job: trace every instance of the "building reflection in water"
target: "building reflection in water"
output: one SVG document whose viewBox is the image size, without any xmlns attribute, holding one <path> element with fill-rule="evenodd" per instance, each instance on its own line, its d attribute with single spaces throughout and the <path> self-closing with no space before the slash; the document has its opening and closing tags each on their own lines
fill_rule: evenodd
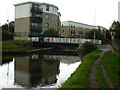
<svg viewBox="0 0 120 90">
<path fill-rule="evenodd" d="M 51 58 L 50 56 L 46 55 L 41 55 L 36 54 L 32 55 L 23 57 L 16 57 L 15 60 L 15 84 L 19 85 L 23 87 L 29 87 L 27 88 L 34 87 L 35 87 L 39 85 L 40 86 L 50 85 L 51 84 L 56 83 L 57 79 L 57 74 L 59 74 L 59 66 L 60 62 L 59 58 Z"/>
</svg>

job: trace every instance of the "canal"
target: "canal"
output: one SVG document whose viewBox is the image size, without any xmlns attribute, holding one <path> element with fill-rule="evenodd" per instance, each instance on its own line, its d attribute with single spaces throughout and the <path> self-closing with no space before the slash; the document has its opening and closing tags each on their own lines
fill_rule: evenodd
<svg viewBox="0 0 120 90">
<path fill-rule="evenodd" d="M 79 56 L 75 54 L 71 55 L 63 54 L 48 54 L 32 53 L 34 54 L 23 56 L 3 56 L 2 60 L 0 62 L 0 89 L 3 88 L 39 88 L 57 88 L 61 86 L 70 76 L 76 69 L 79 65 L 80 65 L 81 61 Z"/>
</svg>

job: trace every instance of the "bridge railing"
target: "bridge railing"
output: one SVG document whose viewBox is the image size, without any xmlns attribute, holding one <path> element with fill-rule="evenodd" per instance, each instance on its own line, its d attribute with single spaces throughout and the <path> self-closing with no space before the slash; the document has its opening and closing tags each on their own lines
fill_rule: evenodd
<svg viewBox="0 0 120 90">
<path fill-rule="evenodd" d="M 79 44 L 87 42 L 92 42 L 96 44 L 101 44 L 101 40 L 97 40 L 97 38 L 94 42 L 94 39 L 88 39 L 74 38 L 64 38 L 50 37 L 44 37 L 43 40 L 43 42 L 52 43 L 64 43 L 75 44 Z M 32 41 L 39 42 L 39 37 L 32 37 Z"/>
</svg>

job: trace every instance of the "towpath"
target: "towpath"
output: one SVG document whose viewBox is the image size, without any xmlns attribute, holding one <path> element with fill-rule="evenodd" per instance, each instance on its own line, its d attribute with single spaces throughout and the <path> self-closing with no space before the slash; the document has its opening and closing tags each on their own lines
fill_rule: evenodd
<svg viewBox="0 0 120 90">
<path fill-rule="evenodd" d="M 102 52 L 99 57 L 93 64 L 90 70 L 90 73 L 88 77 L 90 88 L 96 88 L 97 89 L 98 88 L 95 76 L 97 66 L 99 63 L 105 52 L 111 49 L 111 46 L 107 45 L 105 45 L 101 46 L 103 45 L 97 47 L 102 50 Z M 104 67 L 102 65 L 102 73 L 104 77 L 107 84 L 108 84 L 109 88 L 113 88 L 113 86 L 106 72 Z"/>
</svg>

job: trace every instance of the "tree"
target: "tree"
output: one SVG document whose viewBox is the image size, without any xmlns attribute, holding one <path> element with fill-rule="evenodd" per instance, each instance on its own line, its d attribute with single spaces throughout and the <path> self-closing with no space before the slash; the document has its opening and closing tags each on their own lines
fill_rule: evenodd
<svg viewBox="0 0 120 90">
<path fill-rule="evenodd" d="M 49 29 L 45 31 L 44 30 L 43 36 L 50 37 L 59 37 L 59 33 L 55 30 L 51 28 L 52 29 Z"/>
<path fill-rule="evenodd" d="M 92 30 L 87 34 L 87 38 L 92 39 L 94 39 L 94 31 L 95 33 L 95 39 L 103 40 L 101 41 L 104 43 L 106 43 L 106 38 L 104 38 L 104 36 L 101 32 L 101 31 L 94 29 Z"/>
<path fill-rule="evenodd" d="M 2 26 L 2 40 L 12 40 L 14 37 L 14 21 L 13 21 L 9 23 L 9 26 L 7 23 L 3 25 Z M 8 29 L 8 27 L 9 27 L 9 28 Z"/>
<path fill-rule="evenodd" d="M 109 40 L 111 39 L 110 31 L 108 30 L 106 30 L 106 39 Z"/>
<path fill-rule="evenodd" d="M 112 26 L 111 24 L 110 30 L 111 32 L 115 32 L 115 39 L 119 39 L 120 41 L 120 23 L 117 21 L 113 21 Z"/>
<path fill-rule="evenodd" d="M 83 56 L 97 49 L 97 47 L 94 43 L 90 42 L 85 42 L 87 43 L 83 43 L 79 50 L 82 56 Z"/>
</svg>

